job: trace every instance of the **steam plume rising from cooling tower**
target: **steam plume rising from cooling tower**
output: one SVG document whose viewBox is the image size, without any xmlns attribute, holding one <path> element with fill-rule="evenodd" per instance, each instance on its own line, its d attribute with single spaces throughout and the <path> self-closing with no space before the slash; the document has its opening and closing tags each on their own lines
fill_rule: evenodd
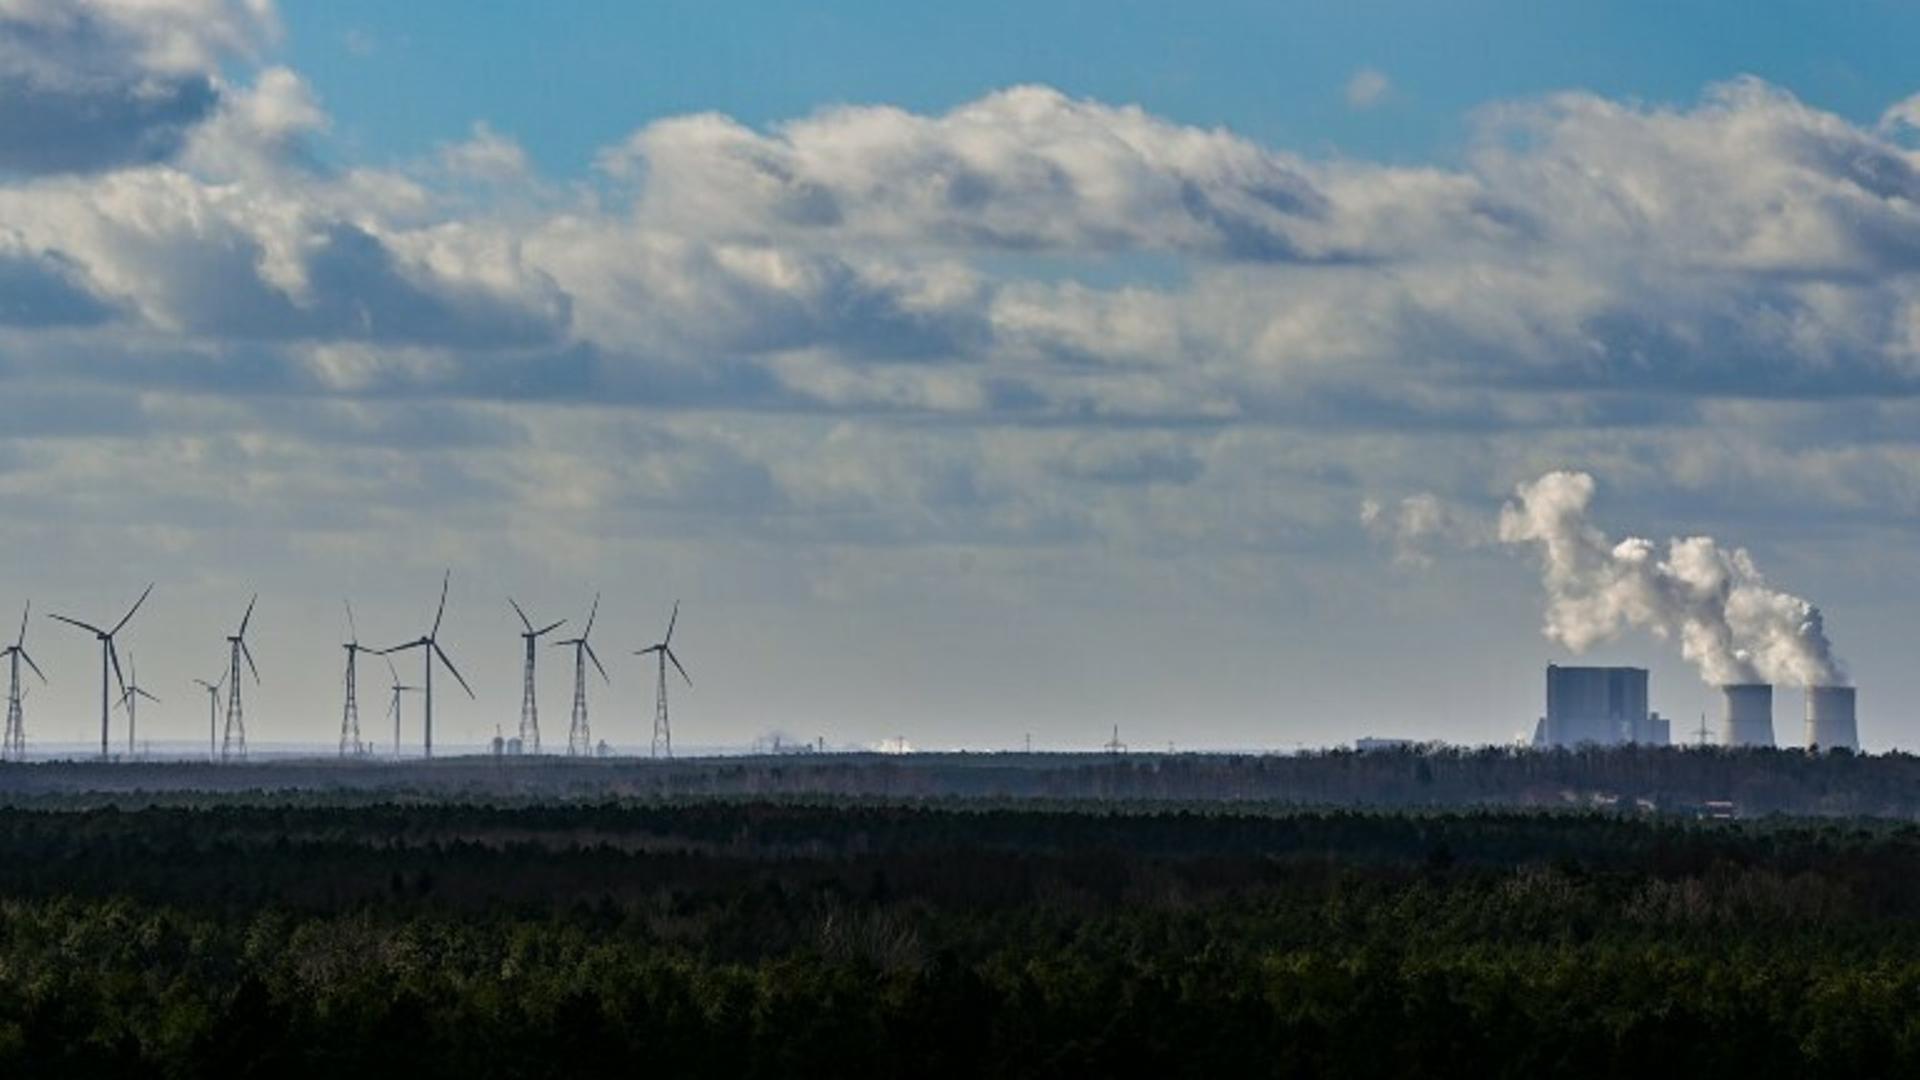
<svg viewBox="0 0 1920 1080">
<path fill-rule="evenodd" d="M 1847 679 L 1832 654 L 1819 609 L 1804 599 L 1769 587 L 1745 549 L 1724 547 L 1710 536 L 1669 539 L 1663 558 L 1652 541 L 1632 537 L 1615 542 L 1588 519 L 1595 481 L 1585 472 L 1555 471 L 1523 484 L 1501 512 L 1498 535 L 1503 543 L 1538 545 L 1544 558 L 1543 583 L 1548 595 L 1545 634 L 1576 652 L 1615 637 L 1626 628 L 1643 628 L 1662 638 L 1678 638 L 1682 653 L 1711 685 L 1773 683 L 1800 686 L 1844 684 Z"/>
</svg>

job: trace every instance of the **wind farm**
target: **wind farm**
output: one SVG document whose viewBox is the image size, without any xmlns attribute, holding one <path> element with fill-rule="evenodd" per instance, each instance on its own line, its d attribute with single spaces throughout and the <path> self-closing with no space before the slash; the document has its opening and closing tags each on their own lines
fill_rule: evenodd
<svg viewBox="0 0 1920 1080">
<path fill-rule="evenodd" d="M 342 599 L 346 633 L 341 649 L 339 733 L 333 756 L 343 759 L 372 758 L 377 740 L 361 728 L 359 658 L 380 655 L 389 673 L 384 714 L 391 736 L 389 760 L 406 756 L 406 695 L 421 697 L 419 757 L 431 759 L 435 750 L 435 675 L 450 675 L 474 703 L 482 699 L 443 646 L 451 594 L 451 571 L 446 571 L 432 622 L 422 635 L 382 649 L 363 644 L 353 603 Z M 91 634 L 99 647 L 101 706 L 97 759 L 108 764 L 144 759 L 143 721 L 149 734 L 152 722 L 142 709 L 163 706 L 162 698 L 143 683 L 126 638 L 156 590 L 150 583 L 117 621 L 106 626 L 58 613 L 45 618 Z M 163 754 L 162 760 L 184 757 L 228 765 L 246 763 L 260 732 L 261 700 L 242 686 L 250 678 L 256 691 L 263 685 L 255 653 L 253 618 L 261 598 L 256 592 L 224 638 L 224 663 L 216 679 L 188 675 L 183 681 L 206 694 L 205 740 L 201 754 Z M 8 677 L 4 738 L 0 740 L 0 762 L 62 759 L 59 751 L 35 752 L 29 740 L 25 703 L 29 677 L 52 686 L 53 676 L 27 649 L 34 608 L 28 601 L 13 641 L 0 650 Z M 566 625 L 566 618 L 536 624 L 518 598 L 506 598 L 522 643 L 519 709 L 512 755 L 531 758 L 546 755 L 541 736 L 538 667 L 541 642 Z M 601 615 L 601 596 L 595 594 L 579 636 L 551 642 L 552 647 L 573 649 L 574 674 L 567 757 L 605 756 L 613 748 L 594 739 L 588 704 L 588 664 L 609 688 L 613 682 L 591 639 Z M 668 662 L 686 679 L 685 668 L 671 647 L 680 604 L 676 600 L 661 644 L 638 651 L 641 656 L 659 654 L 662 675 Z M 657 689 L 650 756 L 671 756 L 671 734 L 665 720 L 665 691 Z M 415 685 L 402 680 L 393 659 L 417 648 L 421 653 L 421 681 Z M 114 754 L 114 714 L 125 724 L 122 754 Z M 274 754 L 272 761 L 319 756 L 318 749 Z M 506 686 L 505 677 L 481 685 Z M 482 749 L 469 743 L 463 750 L 472 754 Z M 282 744 L 309 745 L 282 738 Z"/>
</svg>

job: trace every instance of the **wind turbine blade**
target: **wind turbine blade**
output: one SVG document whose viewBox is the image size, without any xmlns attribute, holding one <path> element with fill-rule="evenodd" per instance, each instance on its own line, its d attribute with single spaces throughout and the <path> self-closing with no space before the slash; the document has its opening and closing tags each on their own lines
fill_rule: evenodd
<svg viewBox="0 0 1920 1080">
<path fill-rule="evenodd" d="M 674 604 L 672 615 L 670 618 L 670 624 L 663 641 L 663 645 L 670 645 L 671 640 L 677 621 L 678 610 L 680 603 L 677 599 Z"/>
<path fill-rule="evenodd" d="M 31 610 L 31 601 L 29 600 L 26 605 L 21 624 L 19 635 L 16 643 L 16 647 L 23 648 L 25 635 Z"/>
<path fill-rule="evenodd" d="M 635 651 L 634 655 L 646 655 L 661 651 L 664 647 L 658 644 L 639 650 Z"/>
<path fill-rule="evenodd" d="M 250 651 L 243 638 L 239 643 L 241 652 L 247 662 L 248 666 L 256 680 L 256 685 L 260 684 L 260 678 L 254 660 L 251 655 Z"/>
<path fill-rule="evenodd" d="M 214 689 L 218 689 L 224 685 L 225 680 L 230 674 L 226 671 L 224 669 L 219 678 L 214 685 Z"/>
<path fill-rule="evenodd" d="M 688 686 L 692 687 L 692 682 L 685 669 L 669 647 L 663 650 L 665 655 L 682 675 Z"/>
<path fill-rule="evenodd" d="M 135 687 L 133 692 L 144 698 L 155 703 L 160 703 L 160 699 L 143 689 Z"/>
<path fill-rule="evenodd" d="M 450 570 L 447 570 L 443 577 L 443 590 L 432 631 L 427 637 L 431 638 L 437 638 L 437 634 L 442 622 L 450 584 Z"/>
<path fill-rule="evenodd" d="M 406 650 L 421 645 L 421 642 L 416 641 L 414 642 L 407 642 L 384 649 L 376 650 L 371 650 L 375 655 L 386 656 Z"/>
<path fill-rule="evenodd" d="M 602 675 L 605 682 L 610 685 L 610 678 L 590 644 L 583 641 L 582 646 L 588 656 Z"/>
<path fill-rule="evenodd" d="M 595 621 L 597 618 L 597 610 L 600 599 L 600 594 L 596 593 L 588 621 L 582 635 L 583 641 L 589 638 Z"/>
<path fill-rule="evenodd" d="M 109 636 L 117 633 L 133 618 L 150 594 L 154 586 L 150 583 L 133 606 L 118 624 L 109 632 Z"/>
<path fill-rule="evenodd" d="M 37 665 L 22 647 L 18 652 L 20 656 L 27 664 L 40 678 L 44 684 L 48 681 Z"/>
<path fill-rule="evenodd" d="M 244 640 L 247 628 L 250 623 L 250 619 L 257 602 L 257 592 L 250 600 L 249 604 L 238 632 L 237 636 Z"/>
<path fill-rule="evenodd" d="M 345 607 L 347 619 L 350 629 L 350 639 L 352 644 L 357 647 L 358 642 L 357 627 L 352 607 L 350 601 L 343 599 L 343 604 Z"/>
<path fill-rule="evenodd" d="M 449 671 L 472 698 L 478 698 L 441 647 L 435 642 L 431 647 Z"/>
<path fill-rule="evenodd" d="M 81 621 L 57 614 L 48 614 L 49 618 L 77 627 L 100 636 L 105 636 L 106 632 L 95 626 Z"/>
<path fill-rule="evenodd" d="M 117 650 L 113 644 L 110 636 L 107 640 L 107 652 L 118 684 L 124 695 L 126 683 L 121 673 L 120 664 L 117 655 Z"/>
<path fill-rule="evenodd" d="M 391 660 L 386 658 L 386 653 L 375 653 L 382 656 L 389 668 L 393 683 L 397 687 L 400 683 L 397 673 L 397 670 Z"/>
<path fill-rule="evenodd" d="M 558 628 L 564 624 L 566 620 L 562 619 L 555 622 L 539 630 L 532 632 L 534 637 L 540 637 Z"/>
<path fill-rule="evenodd" d="M 529 634 L 535 633 L 534 628 L 530 620 L 524 611 L 510 595 L 508 598 L 510 604 L 518 615 Z"/>
</svg>

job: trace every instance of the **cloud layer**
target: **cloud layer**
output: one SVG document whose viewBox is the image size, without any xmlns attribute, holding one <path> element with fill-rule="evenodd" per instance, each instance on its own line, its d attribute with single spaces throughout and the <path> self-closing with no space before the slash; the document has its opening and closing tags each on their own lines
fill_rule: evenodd
<svg viewBox="0 0 1920 1080">
<path fill-rule="evenodd" d="M 1749 78 L 1706 87 L 1696 102 L 1648 105 L 1577 93 L 1486 106 L 1457 165 L 1413 167 L 1317 156 L 1042 86 L 1014 86 L 932 113 L 879 104 L 836 106 L 765 128 L 713 113 L 649 119 L 602 152 L 592 178 L 544 177 L 508 133 L 478 122 L 409 162 L 376 169 L 341 160 L 324 100 L 272 56 L 277 20 L 264 0 L 0 1 L 0 520 L 0 539 L 49 552 L 74 541 L 43 521 L 133 530 L 190 566 L 267 525 L 305 554 L 370 551 L 423 521 L 494 553 L 665 537 L 691 544 L 690 566 L 734 544 L 723 580 L 754 580 L 769 551 L 820 596 L 914 580 L 848 550 L 996 569 L 998 588 L 1148 580 L 1175 563 L 1224 595 L 1301 598 L 1358 567 L 1352 507 L 1362 492 L 1420 490 L 1485 499 L 1554 467 L 1588 467 L 1641 511 L 1762 516 L 1762 542 L 1804 536 L 1810 518 L 1900 530 L 1920 516 L 1920 159 L 1909 147 L 1910 100 L 1863 126 Z M 1420 541 L 1461 531 L 1438 501 L 1376 508 L 1369 524 L 1418 562 Z"/>
</svg>

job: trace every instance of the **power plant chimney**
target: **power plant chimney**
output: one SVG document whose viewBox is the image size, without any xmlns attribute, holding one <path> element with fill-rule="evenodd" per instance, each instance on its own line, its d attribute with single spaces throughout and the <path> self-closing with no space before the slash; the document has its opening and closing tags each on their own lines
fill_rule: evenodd
<svg viewBox="0 0 1920 1080">
<path fill-rule="evenodd" d="M 1841 748 L 1858 751 L 1855 688 L 1850 686 L 1810 686 L 1806 693 L 1806 712 L 1805 739 L 1807 747 L 1825 750 Z"/>
<path fill-rule="evenodd" d="M 1725 699 L 1725 711 L 1720 744 L 1729 747 L 1773 747 L 1775 743 L 1772 716 L 1772 685 L 1764 683 L 1726 684 L 1722 689 Z"/>
</svg>

